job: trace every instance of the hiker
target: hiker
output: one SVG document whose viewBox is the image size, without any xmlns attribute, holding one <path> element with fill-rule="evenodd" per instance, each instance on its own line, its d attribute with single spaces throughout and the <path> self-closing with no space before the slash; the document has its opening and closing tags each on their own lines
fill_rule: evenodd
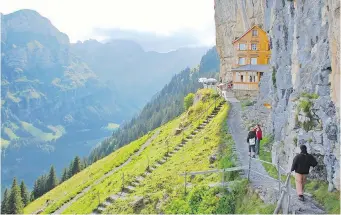
<svg viewBox="0 0 341 215">
<path fill-rule="evenodd" d="M 252 127 L 251 127 L 247 137 L 247 142 L 249 145 L 249 156 L 252 156 L 252 158 L 255 158 L 255 151 L 256 137 L 256 133 Z M 251 152 L 252 150 L 252 154 Z"/>
<path fill-rule="evenodd" d="M 295 171 L 296 187 L 296 189 L 299 200 L 304 201 L 304 195 L 303 197 L 304 190 L 304 186 L 306 182 L 306 178 L 309 173 L 310 167 L 314 167 L 318 164 L 316 160 L 312 155 L 307 153 L 307 148 L 304 144 L 300 146 L 301 153 L 295 156 L 295 157 L 292 164 L 291 171 L 289 172 Z"/>
<path fill-rule="evenodd" d="M 256 155 L 259 156 L 260 144 L 261 139 L 262 141 L 262 131 L 259 124 L 257 124 L 254 130 L 255 130 L 256 134 L 256 145 L 255 147 L 256 151 Z"/>
</svg>

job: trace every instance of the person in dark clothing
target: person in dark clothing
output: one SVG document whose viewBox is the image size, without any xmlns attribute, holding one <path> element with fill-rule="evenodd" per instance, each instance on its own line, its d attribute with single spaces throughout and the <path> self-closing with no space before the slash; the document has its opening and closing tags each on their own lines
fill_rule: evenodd
<svg viewBox="0 0 341 215">
<path fill-rule="evenodd" d="M 247 137 L 247 142 L 249 145 L 249 156 L 253 156 L 251 157 L 255 158 L 255 151 L 256 137 L 256 133 L 252 127 L 251 127 Z"/>
<path fill-rule="evenodd" d="M 295 171 L 296 187 L 297 195 L 299 196 L 299 200 L 304 201 L 304 195 L 303 197 L 304 190 L 304 186 L 306 182 L 306 178 L 309 173 L 310 167 L 314 167 L 318 164 L 316 160 L 312 155 L 307 153 L 307 147 L 304 145 L 300 145 L 301 153 L 295 156 L 295 157 L 292 164 L 291 171 Z"/>
</svg>

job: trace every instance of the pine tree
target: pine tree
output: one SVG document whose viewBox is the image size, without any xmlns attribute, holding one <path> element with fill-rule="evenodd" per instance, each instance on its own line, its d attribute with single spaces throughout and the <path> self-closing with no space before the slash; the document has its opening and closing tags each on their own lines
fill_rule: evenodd
<svg viewBox="0 0 341 215">
<path fill-rule="evenodd" d="M 23 203 L 23 206 L 29 205 L 28 204 L 30 201 L 29 197 L 29 193 L 28 192 L 25 183 L 24 185 L 24 181 L 22 181 L 20 187 L 21 195 Z"/>
<path fill-rule="evenodd" d="M 71 178 L 73 175 L 73 165 L 74 167 L 73 163 L 74 165 L 74 161 L 73 159 L 70 163 L 68 170 L 68 178 Z"/>
<path fill-rule="evenodd" d="M 67 168 L 64 168 L 63 173 L 61 178 L 61 182 L 63 182 L 67 180 L 68 178 L 68 172 Z"/>
<path fill-rule="evenodd" d="M 47 180 L 46 191 L 48 191 L 52 189 L 58 185 L 58 182 L 55 171 L 54 166 L 51 166 L 48 178 Z"/>
<path fill-rule="evenodd" d="M 81 164 L 79 156 L 76 156 L 73 163 L 72 174 L 73 175 L 74 175 L 81 171 Z"/>
<path fill-rule="evenodd" d="M 9 202 L 8 213 L 11 214 L 22 214 L 23 212 L 23 203 L 22 201 L 20 189 L 18 185 L 17 184 L 16 178 L 13 179 L 13 180 L 10 197 L 9 198 Z"/>
<path fill-rule="evenodd" d="M 8 213 L 9 196 L 10 190 L 9 193 L 7 187 L 4 192 L 3 201 L 2 199 L 1 206 L 1 214 L 8 214 L 9 212 Z"/>
<path fill-rule="evenodd" d="M 33 190 L 31 194 L 31 201 L 32 201 L 38 198 L 39 196 L 39 189 L 38 180 L 36 180 L 34 184 Z"/>
</svg>

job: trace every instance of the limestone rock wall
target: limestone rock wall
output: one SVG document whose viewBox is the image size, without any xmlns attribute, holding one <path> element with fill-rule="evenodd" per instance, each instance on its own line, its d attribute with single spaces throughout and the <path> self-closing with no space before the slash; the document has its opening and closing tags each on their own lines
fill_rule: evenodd
<svg viewBox="0 0 341 215">
<path fill-rule="evenodd" d="M 264 4 L 265 0 L 215 0 L 215 12 L 216 34 L 216 46 L 221 62 L 220 69 L 221 73 L 220 76 L 223 81 L 231 80 L 231 73 L 230 73 L 232 64 L 235 59 L 233 58 L 234 54 L 234 50 L 232 42 L 235 38 L 239 37 L 247 30 L 254 25 L 257 24 L 263 25 L 264 21 L 264 11 L 265 9 Z"/>
<path fill-rule="evenodd" d="M 215 13 L 217 36 L 217 49 L 221 59 L 221 76 L 227 80 L 233 54 L 232 40 L 243 30 L 245 23 L 262 24 L 271 39 L 272 47 L 272 53 L 271 64 L 274 70 L 264 74 L 260 84 L 260 92 L 257 101 L 248 117 L 263 124 L 267 133 L 271 132 L 275 141 L 272 151 L 273 163 L 279 159 L 282 166 L 290 167 L 293 158 L 299 151 L 299 144 L 306 144 L 309 152 L 316 156 L 320 165 L 312 172 L 311 177 L 329 181 L 329 190 L 340 189 L 340 175 L 339 171 L 340 143 L 339 133 L 340 129 L 339 104 L 340 70 L 339 65 L 340 55 L 339 51 L 340 47 L 340 2 L 336 0 L 298 0 L 294 1 L 282 0 L 246 0 L 230 1 L 222 0 L 216 2 L 216 13 Z M 269 111 L 265 109 L 263 103 L 271 103 L 273 108 Z M 248 21 L 243 21 L 243 17 L 247 17 Z M 242 10 L 245 3 L 246 11 Z"/>
</svg>

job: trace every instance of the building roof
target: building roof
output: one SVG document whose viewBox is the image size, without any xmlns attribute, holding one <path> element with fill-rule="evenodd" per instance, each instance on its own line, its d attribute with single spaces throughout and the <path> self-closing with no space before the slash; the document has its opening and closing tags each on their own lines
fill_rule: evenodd
<svg viewBox="0 0 341 215">
<path fill-rule="evenodd" d="M 256 64 L 258 65 L 246 64 L 248 65 L 244 65 L 237 68 L 235 68 L 231 70 L 232 72 L 243 71 L 252 71 L 265 72 L 269 72 L 271 68 L 271 65 L 267 64 Z"/>
<path fill-rule="evenodd" d="M 257 25 L 252 26 L 249 30 L 248 30 L 241 36 L 232 42 L 233 44 L 238 41 L 242 38 L 249 32 L 255 28 L 257 28 L 261 30 L 266 33 L 264 30 Z"/>
</svg>

